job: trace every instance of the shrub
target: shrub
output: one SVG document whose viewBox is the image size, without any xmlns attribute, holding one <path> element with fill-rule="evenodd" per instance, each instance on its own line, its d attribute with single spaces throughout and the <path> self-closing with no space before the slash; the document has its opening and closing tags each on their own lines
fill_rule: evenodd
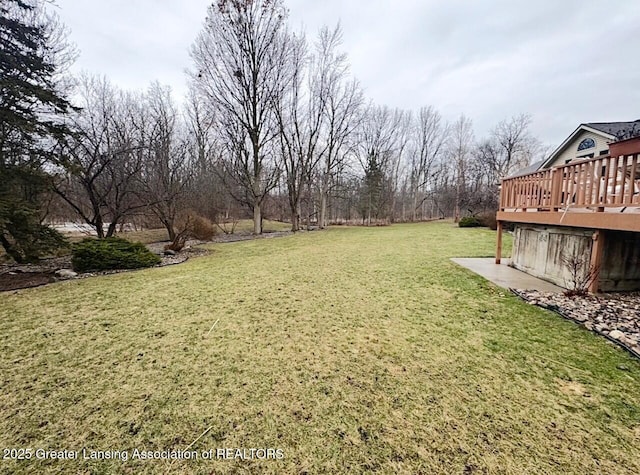
<svg viewBox="0 0 640 475">
<path fill-rule="evenodd" d="M 72 254 L 72 263 L 74 270 L 80 272 L 119 269 L 130 269 L 150 267 L 159 263 L 161 258 L 150 252 L 142 243 L 134 243 L 118 237 L 111 237 L 103 239 L 97 239 L 87 238 L 73 245 Z"/>
<path fill-rule="evenodd" d="M 481 224 L 479 220 L 474 216 L 468 216 L 460 219 L 459 223 L 459 227 L 477 227 L 481 226 Z"/>
<path fill-rule="evenodd" d="M 492 230 L 496 230 L 497 226 L 496 213 L 494 212 L 486 212 L 478 215 L 478 220 L 482 226 L 487 227 Z"/>
<path fill-rule="evenodd" d="M 195 239 L 203 241 L 208 241 L 212 239 L 215 235 L 216 231 L 214 224 L 208 219 L 198 215 L 194 214 L 190 216 L 192 220 L 191 229 L 191 236 Z"/>
<path fill-rule="evenodd" d="M 209 241 L 215 236 L 216 232 L 214 224 L 208 219 L 194 213 L 190 212 L 179 218 L 175 237 L 171 243 L 165 246 L 165 250 L 169 249 L 178 252 L 183 249 L 188 239 L 194 239 L 204 241 Z"/>
</svg>

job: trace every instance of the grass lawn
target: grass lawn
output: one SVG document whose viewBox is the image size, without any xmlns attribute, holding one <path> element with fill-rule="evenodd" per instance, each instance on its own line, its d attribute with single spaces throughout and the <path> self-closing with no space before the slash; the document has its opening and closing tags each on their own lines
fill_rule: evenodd
<svg viewBox="0 0 640 475">
<path fill-rule="evenodd" d="M 0 460 L 0 473 L 373 473 L 608 473 L 640 473 L 640 363 L 607 341 L 555 315 L 529 305 L 451 262 L 448 257 L 489 256 L 494 252 L 495 233 L 484 229 L 460 229 L 447 222 L 374 228 L 338 228 L 281 238 L 209 246 L 214 253 L 181 265 L 56 284 L 40 288 L 0 294 L 0 448 L 129 450 L 191 449 L 200 452 L 213 448 L 277 448 L 285 452 L 282 460 L 109 461 Z"/>
</svg>

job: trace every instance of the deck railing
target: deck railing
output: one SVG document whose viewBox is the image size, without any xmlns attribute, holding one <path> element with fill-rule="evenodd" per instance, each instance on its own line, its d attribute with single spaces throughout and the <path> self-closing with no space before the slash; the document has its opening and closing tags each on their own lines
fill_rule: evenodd
<svg viewBox="0 0 640 475">
<path fill-rule="evenodd" d="M 630 206 L 640 207 L 640 174 L 639 153 L 629 155 L 615 156 L 604 156 L 571 163 L 525 175 L 501 180 L 500 211 L 556 211 L 577 208 L 591 209 L 595 211 L 605 211 L 609 208 L 620 208 Z"/>
</svg>

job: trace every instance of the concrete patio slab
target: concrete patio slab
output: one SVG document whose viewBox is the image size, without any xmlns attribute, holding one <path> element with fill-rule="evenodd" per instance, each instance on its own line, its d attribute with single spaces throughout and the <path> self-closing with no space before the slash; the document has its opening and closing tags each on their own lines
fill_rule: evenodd
<svg viewBox="0 0 640 475">
<path fill-rule="evenodd" d="M 562 292 L 564 289 L 551 283 L 525 273 L 509 266 L 509 259 L 502 259 L 502 264 L 495 264 L 495 258 L 451 258 L 453 262 L 478 274 L 497 285 L 506 288 L 512 288 L 525 290 L 535 290 L 549 292 Z"/>
</svg>

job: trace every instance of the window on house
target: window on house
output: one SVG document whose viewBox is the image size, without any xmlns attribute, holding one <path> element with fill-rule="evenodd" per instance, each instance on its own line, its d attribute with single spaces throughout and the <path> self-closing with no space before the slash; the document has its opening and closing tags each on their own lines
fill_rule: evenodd
<svg viewBox="0 0 640 475">
<path fill-rule="evenodd" d="M 578 146 L 578 151 L 586 150 L 592 148 L 594 148 L 596 144 L 595 143 L 594 139 L 590 138 L 585 138 L 587 139 L 582 140 Z"/>
<path fill-rule="evenodd" d="M 609 154 L 609 150 L 607 148 L 606 150 L 600 151 L 599 155 L 601 156 Z"/>
</svg>

